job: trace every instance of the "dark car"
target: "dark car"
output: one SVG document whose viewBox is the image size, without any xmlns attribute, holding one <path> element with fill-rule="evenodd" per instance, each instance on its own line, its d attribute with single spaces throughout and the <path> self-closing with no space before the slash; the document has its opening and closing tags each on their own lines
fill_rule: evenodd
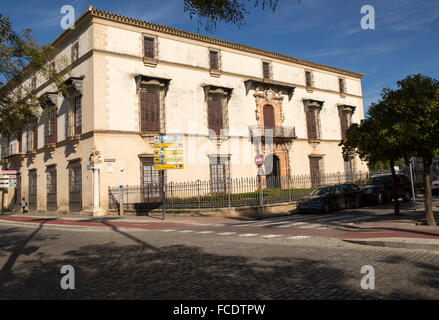
<svg viewBox="0 0 439 320">
<path fill-rule="evenodd" d="M 383 174 L 381 175 L 376 175 L 369 178 L 361 187 L 363 191 L 363 199 L 364 203 L 370 203 L 381 204 L 392 201 L 392 174 Z M 406 175 L 402 174 L 396 174 L 397 186 L 397 190 L 398 198 L 402 198 L 404 202 L 405 201 L 409 201 L 411 198 L 411 186 L 410 179 Z"/>
<path fill-rule="evenodd" d="M 326 186 L 322 186 L 314 190 L 308 195 L 299 200 L 297 204 L 297 211 L 318 211 L 329 212 L 333 210 L 349 208 L 358 208 L 361 203 L 362 191 L 357 185 L 348 183 L 344 184 L 339 184 Z"/>
</svg>

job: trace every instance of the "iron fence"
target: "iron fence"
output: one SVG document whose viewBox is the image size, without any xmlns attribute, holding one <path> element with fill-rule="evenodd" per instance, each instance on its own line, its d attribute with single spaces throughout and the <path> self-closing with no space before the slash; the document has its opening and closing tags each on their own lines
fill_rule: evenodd
<svg viewBox="0 0 439 320">
<path fill-rule="evenodd" d="M 209 208 L 232 207 L 249 206 L 296 201 L 316 188 L 323 185 L 342 183 L 352 183 L 361 184 L 374 173 L 366 172 L 356 172 L 348 174 L 339 173 L 316 175 L 295 175 L 283 177 L 272 177 L 268 176 L 244 178 L 234 178 L 216 181 L 169 182 L 165 184 L 165 199 L 166 207 L 171 209 L 186 208 Z M 146 211 L 161 207 L 163 202 L 161 192 L 163 186 L 159 184 L 149 184 L 142 186 L 125 186 L 121 188 L 108 188 L 109 209 L 119 209 L 121 202 L 124 209 L 131 209 Z M 259 184 L 262 188 L 260 192 Z"/>
</svg>

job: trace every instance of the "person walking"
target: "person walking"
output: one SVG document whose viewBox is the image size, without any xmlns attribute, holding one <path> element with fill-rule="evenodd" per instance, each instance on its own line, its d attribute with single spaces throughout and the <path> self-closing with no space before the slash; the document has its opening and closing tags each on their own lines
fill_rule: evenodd
<svg viewBox="0 0 439 320">
<path fill-rule="evenodd" d="M 26 203 L 24 196 L 21 201 L 22 212 L 23 214 L 27 212 L 26 211 L 27 201 Z"/>
</svg>

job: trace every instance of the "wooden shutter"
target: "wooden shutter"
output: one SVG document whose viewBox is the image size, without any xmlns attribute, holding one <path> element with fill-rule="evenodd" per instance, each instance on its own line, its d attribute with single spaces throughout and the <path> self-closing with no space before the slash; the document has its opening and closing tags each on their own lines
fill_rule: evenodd
<svg viewBox="0 0 439 320">
<path fill-rule="evenodd" d="M 306 71 L 306 86 L 311 87 L 312 85 L 312 78 L 311 73 L 310 71 Z"/>
<path fill-rule="evenodd" d="M 50 112 L 51 130 L 52 128 L 50 143 L 56 143 L 57 139 L 57 111 L 56 107 L 52 107 L 50 108 L 51 114 Z"/>
<path fill-rule="evenodd" d="M 268 78 L 266 79 L 270 78 L 270 66 L 268 62 L 263 62 L 263 78 Z"/>
<path fill-rule="evenodd" d="M 344 93 L 345 91 L 345 84 L 344 79 L 341 79 L 340 77 L 339 82 L 339 88 L 341 93 Z"/>
<path fill-rule="evenodd" d="M 158 91 L 150 92 L 144 91 L 140 91 L 141 107 L 141 132 L 160 131 L 160 112 L 159 93 Z"/>
<path fill-rule="evenodd" d="M 219 69 L 218 56 L 218 52 L 216 51 L 210 51 L 210 68 L 213 69 Z"/>
<path fill-rule="evenodd" d="M 144 56 L 147 57 L 151 58 L 155 58 L 154 51 L 154 39 L 152 38 L 144 37 Z"/>
<path fill-rule="evenodd" d="M 33 129 L 33 150 L 36 151 L 37 151 L 38 147 L 38 124 L 36 124 Z"/>
<path fill-rule="evenodd" d="M 275 126 L 275 121 L 274 110 L 273 106 L 269 105 L 265 105 L 263 109 L 264 125 L 265 128 L 274 128 Z"/>
<path fill-rule="evenodd" d="M 316 119 L 314 110 L 311 110 L 307 109 L 306 112 L 307 129 L 308 139 L 317 139 L 317 130 Z"/>
<path fill-rule="evenodd" d="M 346 112 L 342 112 L 340 116 L 341 132 L 341 134 L 342 140 L 346 140 L 346 131 L 348 127 L 347 116 Z"/>
<path fill-rule="evenodd" d="M 220 131 L 223 127 L 223 120 L 222 103 L 222 99 L 213 99 L 208 101 L 208 125 L 209 129 L 214 130 L 218 136 L 220 133 Z"/>
<path fill-rule="evenodd" d="M 76 96 L 74 99 L 74 118 L 75 130 L 75 134 L 81 134 L 82 132 L 82 97 L 80 96 Z"/>
</svg>

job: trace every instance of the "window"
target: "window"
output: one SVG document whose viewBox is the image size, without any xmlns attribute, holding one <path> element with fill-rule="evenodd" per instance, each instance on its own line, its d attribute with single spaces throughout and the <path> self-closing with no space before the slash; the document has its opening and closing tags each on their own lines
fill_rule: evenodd
<svg viewBox="0 0 439 320">
<path fill-rule="evenodd" d="M 144 37 L 144 57 L 151 58 L 156 58 L 155 53 L 155 39 L 150 37 Z"/>
<path fill-rule="evenodd" d="M 80 161 L 76 160 L 77 161 L 71 161 L 68 167 L 69 173 L 69 210 L 73 212 L 80 212 L 82 209 L 82 167 Z"/>
<path fill-rule="evenodd" d="M 156 201 L 161 199 L 161 190 L 162 182 L 161 175 L 159 170 L 154 170 L 153 158 L 142 158 L 142 174 L 143 196 L 145 202 Z"/>
<path fill-rule="evenodd" d="M 54 60 L 53 62 L 51 62 L 50 66 L 52 70 L 52 71 L 56 71 L 56 65 Z"/>
<path fill-rule="evenodd" d="M 222 130 L 224 128 L 223 124 L 223 97 L 219 95 L 211 95 L 208 100 L 208 128 L 216 133 L 218 137 L 221 133 L 221 128 Z"/>
<path fill-rule="evenodd" d="M 210 69 L 219 69 L 219 53 L 218 51 L 210 50 L 209 53 Z"/>
<path fill-rule="evenodd" d="M 46 108 L 45 112 L 46 116 L 45 123 L 45 145 L 55 143 L 57 142 L 57 107 L 55 106 L 50 106 Z"/>
<path fill-rule="evenodd" d="M 35 170 L 30 170 L 28 176 L 28 200 L 29 210 L 32 211 L 36 210 L 37 206 L 37 171 Z"/>
<path fill-rule="evenodd" d="M 140 99 L 140 125 L 142 133 L 149 132 L 156 132 L 160 131 L 160 89 L 156 86 L 148 86 L 143 88 L 139 91 Z"/>
<path fill-rule="evenodd" d="M 210 170 L 211 188 L 213 193 L 225 193 L 227 189 L 228 165 L 228 157 L 210 157 Z"/>
<path fill-rule="evenodd" d="M 79 43 L 77 42 L 73 44 L 71 50 L 71 63 L 76 62 L 74 61 L 78 60 L 79 56 Z"/>
<path fill-rule="evenodd" d="M 31 81 L 31 90 L 36 90 L 37 85 L 36 78 L 37 77 L 33 77 Z"/>
<path fill-rule="evenodd" d="M 313 75 L 311 71 L 305 71 L 306 85 L 308 87 L 313 87 Z"/>
<path fill-rule="evenodd" d="M 70 192 L 81 192 L 82 190 L 82 178 L 81 167 L 79 166 L 71 166 L 69 169 L 69 188 Z"/>
<path fill-rule="evenodd" d="M 350 125 L 349 121 L 348 112 L 344 111 L 342 111 L 340 115 L 341 132 L 341 136 L 342 140 L 346 140 L 346 131 Z"/>
<path fill-rule="evenodd" d="M 47 206 L 47 210 L 52 211 L 56 211 L 57 207 L 57 200 L 56 196 L 57 192 L 57 179 L 56 168 L 54 167 L 49 167 L 51 168 L 47 168 L 46 175 L 46 190 Z"/>
<path fill-rule="evenodd" d="M 268 79 L 272 78 L 271 77 L 271 66 L 270 62 L 263 61 L 262 64 L 263 78 Z"/>
<path fill-rule="evenodd" d="M 321 182 L 321 157 L 309 157 L 310 167 L 311 183 L 313 188 L 316 187 L 320 186 Z"/>
<path fill-rule="evenodd" d="M 73 110 L 74 118 L 74 130 L 75 134 L 81 134 L 82 130 L 82 96 L 78 95 L 76 96 L 75 96 L 73 100 L 74 100 Z"/>
<path fill-rule="evenodd" d="M 320 139 L 318 124 L 319 123 L 318 119 L 319 111 L 314 108 L 306 108 L 306 114 L 307 132 L 308 140 L 316 140 Z"/>
<path fill-rule="evenodd" d="M 345 84 L 346 86 L 345 79 L 343 78 L 339 78 L 339 87 L 340 93 L 344 93 L 346 92 L 346 88 Z"/>
</svg>

